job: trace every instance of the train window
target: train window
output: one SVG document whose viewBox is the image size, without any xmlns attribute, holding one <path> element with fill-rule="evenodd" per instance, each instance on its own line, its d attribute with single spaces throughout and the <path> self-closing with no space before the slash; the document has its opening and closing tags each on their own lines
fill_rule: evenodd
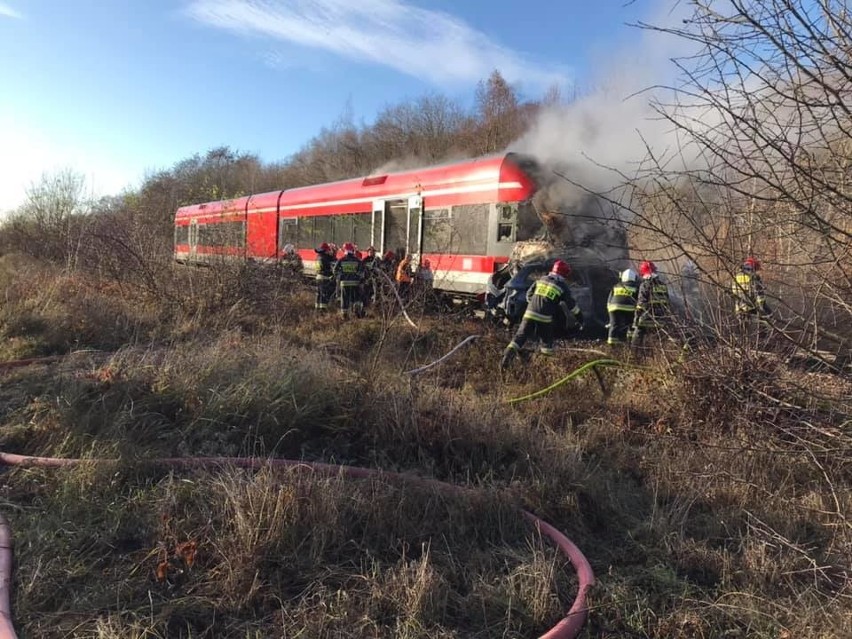
<svg viewBox="0 0 852 639">
<path fill-rule="evenodd" d="M 310 247 L 315 246 L 313 242 L 313 218 L 309 217 L 304 217 L 299 219 L 297 226 L 297 240 L 296 245 L 299 247 Z"/>
<path fill-rule="evenodd" d="M 337 215 L 333 217 L 333 226 L 332 241 L 339 246 L 342 246 L 344 243 L 353 241 L 353 216 L 349 215 Z"/>
<path fill-rule="evenodd" d="M 423 215 L 423 251 L 426 253 L 452 253 L 453 235 L 453 229 L 451 223 L 451 209 L 434 209 L 432 210 L 426 210 Z"/>
<path fill-rule="evenodd" d="M 288 244 L 293 244 L 299 247 L 299 237 L 298 218 L 280 218 L 279 223 L 279 248 L 283 249 L 284 246 Z"/>
<path fill-rule="evenodd" d="M 353 236 L 351 239 L 357 246 L 363 250 L 371 245 L 372 225 L 372 216 L 369 214 L 358 214 L 353 216 L 354 226 Z"/>
<path fill-rule="evenodd" d="M 175 245 L 185 245 L 189 244 L 189 225 L 183 225 L 181 226 L 176 226 L 174 233 L 174 241 Z"/>
<path fill-rule="evenodd" d="M 452 252 L 460 254 L 475 255 L 482 255 L 486 254 L 488 220 L 490 208 L 490 204 L 476 204 L 470 205 L 454 206 L 452 210 L 452 221 L 451 225 L 453 237 Z"/>
<path fill-rule="evenodd" d="M 517 209 L 511 205 L 499 205 L 498 209 L 497 242 L 514 242 L 516 233 Z"/>
<path fill-rule="evenodd" d="M 313 219 L 314 223 L 313 230 L 313 245 L 318 246 L 324 242 L 332 243 L 334 241 L 332 236 L 333 232 L 333 227 L 332 216 L 314 216 Z"/>
<path fill-rule="evenodd" d="M 211 224 L 203 224 L 198 226 L 198 242 L 200 245 L 213 247 L 243 247 L 245 240 L 245 223 L 241 221 L 239 222 L 219 222 Z"/>
</svg>

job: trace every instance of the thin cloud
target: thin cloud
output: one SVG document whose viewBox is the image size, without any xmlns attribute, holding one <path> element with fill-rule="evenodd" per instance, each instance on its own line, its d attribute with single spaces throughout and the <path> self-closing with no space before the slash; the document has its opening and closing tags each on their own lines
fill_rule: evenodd
<svg viewBox="0 0 852 639">
<path fill-rule="evenodd" d="M 439 84 L 450 82 L 468 83 L 482 79 L 496 68 L 511 82 L 521 81 L 540 86 L 566 82 L 564 69 L 536 64 L 524 55 L 501 45 L 455 16 L 443 12 L 416 7 L 401 0 L 192 0 L 186 11 L 191 18 L 203 24 L 245 35 L 260 35 L 303 46 L 328 51 L 343 57 L 390 67 L 400 72 Z"/>
<path fill-rule="evenodd" d="M 3 2 L 0 2 L 0 17 L 6 17 L 16 19 L 23 19 L 23 15 L 19 12 L 15 10 L 7 4 Z"/>
</svg>

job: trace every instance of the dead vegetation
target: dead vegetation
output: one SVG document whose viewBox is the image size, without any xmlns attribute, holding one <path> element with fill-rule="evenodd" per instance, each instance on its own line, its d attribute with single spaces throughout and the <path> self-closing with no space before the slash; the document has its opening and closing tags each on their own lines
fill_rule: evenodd
<svg viewBox="0 0 852 639">
<path fill-rule="evenodd" d="M 25 636 L 186 636 L 448 637 L 535 636 L 559 619 L 573 596 L 573 570 L 519 518 L 517 507 L 529 508 L 567 533 L 586 553 L 598 575 L 588 636 L 711 637 L 847 636 L 851 630 L 849 557 L 852 553 L 850 411 L 852 384 L 834 373 L 797 371 L 772 354 L 734 354 L 722 345 L 647 360 L 647 370 L 603 370 L 606 397 L 591 374 L 543 398 L 511 407 L 504 401 L 544 386 L 595 356 L 567 348 L 553 361 L 499 384 L 496 361 L 507 337 L 473 321 L 418 315 L 419 330 L 382 313 L 342 325 L 334 316 L 313 318 L 311 292 L 270 272 L 264 286 L 238 286 L 210 269 L 175 275 L 176 286 L 193 285 L 178 311 L 164 312 L 147 293 L 109 295 L 80 272 L 74 296 L 47 295 L 68 285 L 65 272 L 18 268 L 4 275 L 14 303 L 6 307 L 3 326 L 19 343 L 8 355 L 79 350 L 59 363 L 9 371 L 0 390 L 2 450 L 27 454 L 117 458 L 112 465 L 87 464 L 72 470 L 7 470 L 2 493 L 16 536 L 15 615 Z M 276 470 L 166 471 L 146 463 L 153 456 L 274 456 L 348 464 L 411 473 L 476 488 L 473 493 L 452 497 L 413 485 L 355 482 Z M 111 338 L 125 345 L 107 352 L 105 334 L 78 332 L 48 347 L 54 318 L 79 327 L 92 307 L 125 319 Z M 413 378 L 401 372 L 435 359 L 473 332 L 484 336 L 438 368 Z M 22 334 L 13 309 L 24 309 L 44 322 Z M 26 288 L 20 279 L 38 276 L 43 286 Z"/>
</svg>

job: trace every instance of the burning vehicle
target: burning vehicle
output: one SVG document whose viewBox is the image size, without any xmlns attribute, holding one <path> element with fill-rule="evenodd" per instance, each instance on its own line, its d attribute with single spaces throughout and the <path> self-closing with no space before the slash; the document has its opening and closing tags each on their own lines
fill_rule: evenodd
<svg viewBox="0 0 852 639">
<path fill-rule="evenodd" d="M 607 321 L 606 304 L 606 294 L 617 278 L 617 271 L 600 262 L 597 258 L 590 260 L 580 256 L 578 251 L 541 241 L 519 243 L 509 262 L 489 278 L 484 300 L 486 318 L 492 325 L 514 328 L 522 319 L 527 306 L 527 292 L 535 281 L 549 273 L 555 261 L 560 258 L 572 265 L 572 271 L 568 284 L 574 299 L 582 311 L 585 319 L 584 333 L 590 337 L 604 335 Z M 560 336 L 571 336 L 579 334 L 576 328 L 569 329 L 565 317 L 560 315 L 555 322 L 556 333 Z"/>
</svg>

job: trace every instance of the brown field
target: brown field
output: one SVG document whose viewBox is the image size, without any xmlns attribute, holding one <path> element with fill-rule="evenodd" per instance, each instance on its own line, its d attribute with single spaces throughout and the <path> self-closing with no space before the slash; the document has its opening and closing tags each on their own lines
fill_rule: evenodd
<svg viewBox="0 0 852 639">
<path fill-rule="evenodd" d="M 0 450 L 24 454 L 118 460 L 66 469 L 5 469 L 1 501 L 15 534 L 14 620 L 25 637 L 536 637 L 562 618 L 577 590 L 572 566 L 522 520 L 518 509 L 527 508 L 565 532 L 587 555 L 597 575 L 585 637 L 685 637 L 838 638 L 852 636 L 851 382 L 833 374 L 793 368 L 774 355 L 709 346 L 683 354 L 668 345 L 643 362 L 645 369 L 608 369 L 570 381 L 544 397 L 510 406 L 505 400 L 545 387 L 593 358 L 597 343 L 564 342 L 554 358 L 500 378 L 496 366 L 509 335 L 459 315 L 413 314 L 419 329 L 410 328 L 392 309 L 344 324 L 333 314 L 315 317 L 310 289 L 265 271 L 168 268 L 157 292 L 56 269 L 10 254 L 0 258 L 0 282 L 8 293 L 0 313 L 4 360 L 63 353 L 62 361 L 7 371 L 0 387 Z M 156 456 L 274 456 L 353 465 L 434 478 L 471 489 L 453 495 L 413 483 L 345 479 L 269 469 L 166 470 L 148 462 Z M 412 379 L 403 372 L 436 359 L 471 333 L 484 336 L 437 368 Z"/>
</svg>

